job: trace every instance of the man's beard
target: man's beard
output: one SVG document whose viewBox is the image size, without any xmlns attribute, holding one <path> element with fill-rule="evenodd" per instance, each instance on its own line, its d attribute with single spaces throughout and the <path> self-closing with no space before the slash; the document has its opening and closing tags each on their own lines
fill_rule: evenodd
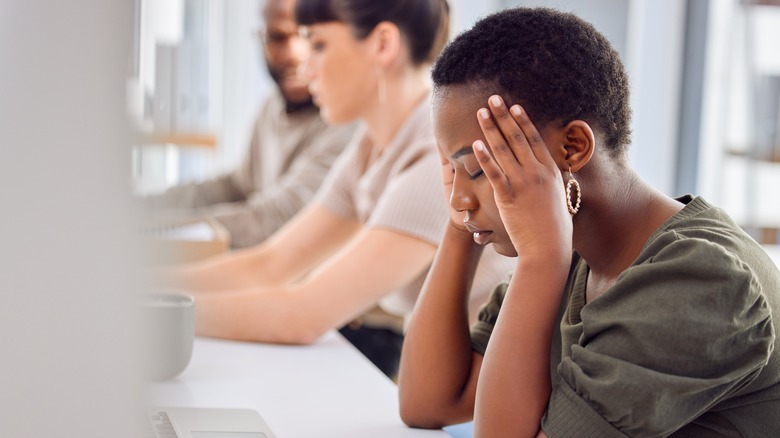
<svg viewBox="0 0 780 438">
<path fill-rule="evenodd" d="M 287 113 L 292 113 L 307 109 L 315 106 L 312 97 L 307 93 L 307 99 L 300 101 L 292 101 L 288 100 L 288 96 L 286 96 L 282 85 L 284 80 L 284 70 L 272 66 L 266 62 L 267 69 L 272 79 L 281 93 L 285 101 L 285 108 Z"/>
</svg>

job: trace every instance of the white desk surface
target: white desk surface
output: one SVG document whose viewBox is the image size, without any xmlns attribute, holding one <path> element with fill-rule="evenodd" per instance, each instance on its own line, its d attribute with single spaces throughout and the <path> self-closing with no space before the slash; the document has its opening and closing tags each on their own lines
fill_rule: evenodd
<svg viewBox="0 0 780 438">
<path fill-rule="evenodd" d="M 196 338 L 191 362 L 186 370 L 178 377 L 168 381 L 148 384 L 147 394 L 149 405 L 166 406 L 253 408 L 261 414 L 278 438 L 314 437 L 363 438 L 443 438 L 449 436 L 445 432 L 406 428 L 398 415 L 397 387 L 338 333 L 331 331 L 312 346 L 285 346 L 247 343 L 201 338 Z"/>
</svg>

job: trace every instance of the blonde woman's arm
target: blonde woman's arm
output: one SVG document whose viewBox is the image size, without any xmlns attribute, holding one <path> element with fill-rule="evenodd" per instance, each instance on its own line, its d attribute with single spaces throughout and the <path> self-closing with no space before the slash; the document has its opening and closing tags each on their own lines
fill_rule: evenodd
<svg viewBox="0 0 780 438">
<path fill-rule="evenodd" d="M 296 283 L 269 287 L 252 287 L 215 294 L 200 294 L 196 296 L 196 326 L 199 335 L 250 341 L 295 344 L 307 344 L 314 341 L 328 330 L 343 325 L 366 310 L 380 299 L 412 281 L 429 267 L 437 247 L 428 241 L 389 229 L 369 228 L 361 231 L 351 241 L 302 280 Z"/>
</svg>

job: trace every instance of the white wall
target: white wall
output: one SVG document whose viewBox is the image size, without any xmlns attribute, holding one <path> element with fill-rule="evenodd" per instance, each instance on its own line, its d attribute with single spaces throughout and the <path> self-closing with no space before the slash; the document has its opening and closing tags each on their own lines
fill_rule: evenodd
<svg viewBox="0 0 780 438">
<path fill-rule="evenodd" d="M 221 20 L 223 40 L 220 46 L 222 51 L 221 63 L 223 67 L 222 78 L 214 81 L 213 85 L 221 88 L 222 117 L 217 119 L 221 128 L 219 132 L 220 140 L 214 170 L 218 173 L 236 167 L 244 157 L 250 139 L 252 124 L 264 96 L 269 93 L 274 85 L 267 73 L 261 51 L 251 32 L 260 25 L 260 0 L 220 0 L 212 3 L 223 3 L 223 10 Z M 213 63 L 220 63 L 220 58 L 216 57 Z"/>
<path fill-rule="evenodd" d="M 631 86 L 633 115 L 632 119 L 633 141 L 629 154 L 632 165 L 648 182 L 668 195 L 680 195 L 674 192 L 679 128 L 683 60 L 685 11 L 685 2 L 677 0 L 631 0 L 629 9 L 626 57 Z"/>
<path fill-rule="evenodd" d="M 451 8 L 451 38 L 469 28 L 479 19 L 501 8 L 502 3 L 501 0 L 485 0 L 481 1 L 465 0 L 448 0 Z"/>
<path fill-rule="evenodd" d="M 722 0 L 711 4 L 708 37 L 711 42 L 707 52 L 704 87 L 705 93 L 701 131 L 699 184 L 703 195 L 725 209 L 739 224 L 748 227 L 780 228 L 780 205 L 775 201 L 780 180 L 780 164 L 749 158 L 750 154 L 758 151 L 760 138 L 758 121 L 764 116 L 756 101 L 760 92 L 757 81 L 765 74 L 780 75 L 780 51 L 776 50 L 780 31 L 780 8 L 764 7 L 752 9 L 735 0 Z"/>
</svg>

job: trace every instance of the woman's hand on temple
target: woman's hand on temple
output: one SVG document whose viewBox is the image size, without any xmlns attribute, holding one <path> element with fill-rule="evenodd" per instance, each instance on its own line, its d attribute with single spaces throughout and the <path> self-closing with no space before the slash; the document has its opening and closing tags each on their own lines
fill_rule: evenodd
<svg viewBox="0 0 780 438">
<path fill-rule="evenodd" d="M 478 140 L 474 143 L 473 148 L 482 169 L 493 187 L 495 200 L 507 232 L 518 254 L 524 256 L 532 255 L 549 256 L 552 252 L 565 257 L 571 253 L 573 225 L 567 207 L 562 175 L 545 142 L 525 111 L 517 104 L 508 109 L 501 97 L 493 95 L 489 100 L 489 109 L 483 108 L 479 110 L 477 117 L 488 144 Z"/>
</svg>

